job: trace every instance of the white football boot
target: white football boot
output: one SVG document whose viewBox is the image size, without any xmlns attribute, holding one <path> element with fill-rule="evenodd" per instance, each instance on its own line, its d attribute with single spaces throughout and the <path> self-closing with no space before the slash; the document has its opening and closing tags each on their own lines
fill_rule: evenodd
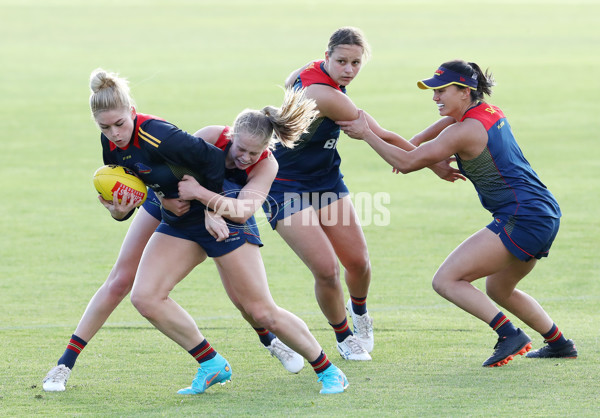
<svg viewBox="0 0 600 418">
<path fill-rule="evenodd" d="M 358 315 L 353 312 L 351 300 L 348 300 L 346 307 L 346 309 L 350 314 L 353 324 L 353 331 L 362 346 L 368 353 L 372 352 L 374 345 L 373 320 L 368 314 L 368 312 L 362 315 Z"/>
<path fill-rule="evenodd" d="M 304 366 L 304 358 L 299 354 L 294 351 L 277 338 L 274 338 L 269 346 L 265 347 L 270 353 L 280 361 L 286 370 L 292 373 L 298 373 Z"/>
<path fill-rule="evenodd" d="M 342 357 L 347 360 L 368 361 L 372 359 L 368 352 L 363 348 L 358 339 L 355 335 L 350 335 L 343 341 L 337 343 L 337 347 L 339 352 Z"/>
<path fill-rule="evenodd" d="M 62 364 L 51 369 L 43 380 L 43 390 L 49 392 L 54 392 L 65 391 L 67 381 L 71 373 L 71 369 Z"/>
</svg>

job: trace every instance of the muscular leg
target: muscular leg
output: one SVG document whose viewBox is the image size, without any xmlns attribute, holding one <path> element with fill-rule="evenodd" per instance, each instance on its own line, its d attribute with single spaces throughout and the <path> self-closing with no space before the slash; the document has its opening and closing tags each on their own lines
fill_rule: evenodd
<svg viewBox="0 0 600 418">
<path fill-rule="evenodd" d="M 155 229 L 160 222 L 148 213 L 144 208 L 140 208 L 138 213 L 131 224 L 122 245 L 117 260 L 104 284 L 100 287 L 90 301 L 77 327 L 56 367 L 50 370 L 43 382 L 43 390 L 48 391 L 64 391 L 67 380 L 80 352 L 104 324 L 109 316 L 129 292 L 132 286 L 141 255 L 146 244 Z"/>
<path fill-rule="evenodd" d="M 343 290 L 339 278 L 339 263 L 334 249 L 319 222 L 316 212 L 311 206 L 292 215 L 278 222 L 276 229 L 280 235 L 311 271 L 315 279 L 315 295 L 320 308 L 330 324 L 338 324 L 346 318 Z"/>
<path fill-rule="evenodd" d="M 269 291 L 266 274 L 259 249 L 256 245 L 247 243 L 223 256 L 214 258 L 224 286 L 230 298 L 254 328 L 261 327 L 269 329 L 284 343 L 310 361 L 314 360 L 321 354 L 321 347 L 312 335 L 304 322 L 300 318 L 276 305 Z"/>
<path fill-rule="evenodd" d="M 143 254 L 133 287 L 131 297 L 132 302 L 138 311 L 158 329 L 182 347 L 188 351 L 200 344 L 204 339 L 192 317 L 169 296 L 170 291 L 198 265 L 206 258 L 206 254 L 202 248 L 194 242 L 155 232 L 149 241 Z"/>
<path fill-rule="evenodd" d="M 553 325 L 553 321 L 536 300 L 526 293 L 515 288 L 518 282 L 530 272 L 535 265 L 537 260 L 533 259 L 527 262 L 518 261 L 512 264 L 505 269 L 488 277 L 486 281 L 486 290 L 488 295 L 497 303 L 512 313 L 540 334 L 544 334 L 548 332 Z"/>
<path fill-rule="evenodd" d="M 485 227 L 464 241 L 450 254 L 436 272 L 433 279 L 433 287 L 436 292 L 470 314 L 489 324 L 499 310 L 485 294 L 471 284 L 474 280 L 491 275 L 504 270 L 515 263 L 520 261 L 505 248 L 499 237 Z"/>
<path fill-rule="evenodd" d="M 131 289 L 142 253 L 147 243 L 160 221 L 153 217 L 142 206 L 133 220 L 125 237 L 117 260 L 104 284 L 100 287 L 90 301 L 74 333 L 88 343 L 106 321 L 110 315 Z"/>
<path fill-rule="evenodd" d="M 371 278 L 371 268 L 366 241 L 351 200 L 348 195 L 321 209 L 319 215 L 323 229 L 333 247 L 338 258 L 345 269 L 345 279 L 350 295 L 361 298 L 367 296 Z M 333 220 L 337 222 L 327 222 Z"/>
</svg>

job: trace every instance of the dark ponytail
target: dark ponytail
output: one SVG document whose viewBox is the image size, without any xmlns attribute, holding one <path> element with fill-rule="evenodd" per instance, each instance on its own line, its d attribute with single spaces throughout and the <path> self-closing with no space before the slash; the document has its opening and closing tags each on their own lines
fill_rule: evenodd
<svg viewBox="0 0 600 418">
<path fill-rule="evenodd" d="M 473 70 L 477 75 L 478 86 L 477 87 L 478 100 L 482 100 L 484 95 L 490 96 L 492 93 L 492 88 L 495 84 L 495 79 L 494 81 L 493 74 L 486 68 L 485 74 L 477 64 L 473 62 L 469 62 L 468 64 Z"/>
</svg>

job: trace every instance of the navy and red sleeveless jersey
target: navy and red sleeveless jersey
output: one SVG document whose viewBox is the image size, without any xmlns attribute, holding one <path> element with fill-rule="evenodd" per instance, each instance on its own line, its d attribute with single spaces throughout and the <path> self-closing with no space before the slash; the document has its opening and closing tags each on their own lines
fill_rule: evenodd
<svg viewBox="0 0 600 418">
<path fill-rule="evenodd" d="M 332 119 L 321 117 L 315 120 L 293 149 L 286 148 L 282 144 L 277 144 L 273 153 L 279 164 L 279 170 L 274 184 L 293 180 L 319 180 L 333 176 L 340 176 L 339 169 L 341 159 L 337 150 L 337 143 L 340 133 L 340 128 Z M 346 90 L 344 86 L 337 85 L 324 69 L 324 60 L 311 62 L 299 75 L 294 84 L 294 88 L 305 88 L 314 84 L 320 84 L 329 86 L 345 94 Z"/>
<path fill-rule="evenodd" d="M 101 137 L 104 163 L 121 165 L 131 169 L 159 196 L 170 198 L 178 198 L 178 183 L 184 174 L 192 175 L 201 185 L 219 194 L 223 188 L 225 159 L 223 151 L 199 138 L 195 137 L 164 120 L 151 115 L 137 114 L 131 141 L 125 149 L 117 148 L 103 133 Z M 170 224 L 182 225 L 193 222 L 203 221 L 205 206 L 198 201 L 192 201 L 190 211 L 179 217 L 161 207 L 163 220 Z"/>
<path fill-rule="evenodd" d="M 470 160 L 463 160 L 456 154 L 458 166 L 461 172 L 470 179 L 474 186 L 484 207 L 494 215 L 535 216 L 546 216 L 558 218 L 562 215 L 558 203 L 552 194 L 541 181 L 524 156 L 503 113 L 498 107 L 485 103 L 481 103 L 467 111 L 461 121 L 470 118 L 480 121 L 486 130 L 488 135 L 487 145 L 480 155 Z"/>
</svg>

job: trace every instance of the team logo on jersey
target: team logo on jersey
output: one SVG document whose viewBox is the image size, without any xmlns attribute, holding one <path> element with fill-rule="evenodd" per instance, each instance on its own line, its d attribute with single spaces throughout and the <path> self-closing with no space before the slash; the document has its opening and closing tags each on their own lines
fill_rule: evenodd
<svg viewBox="0 0 600 418">
<path fill-rule="evenodd" d="M 147 174 L 151 172 L 152 170 L 151 168 L 141 163 L 136 163 L 135 166 L 139 174 Z"/>
</svg>

